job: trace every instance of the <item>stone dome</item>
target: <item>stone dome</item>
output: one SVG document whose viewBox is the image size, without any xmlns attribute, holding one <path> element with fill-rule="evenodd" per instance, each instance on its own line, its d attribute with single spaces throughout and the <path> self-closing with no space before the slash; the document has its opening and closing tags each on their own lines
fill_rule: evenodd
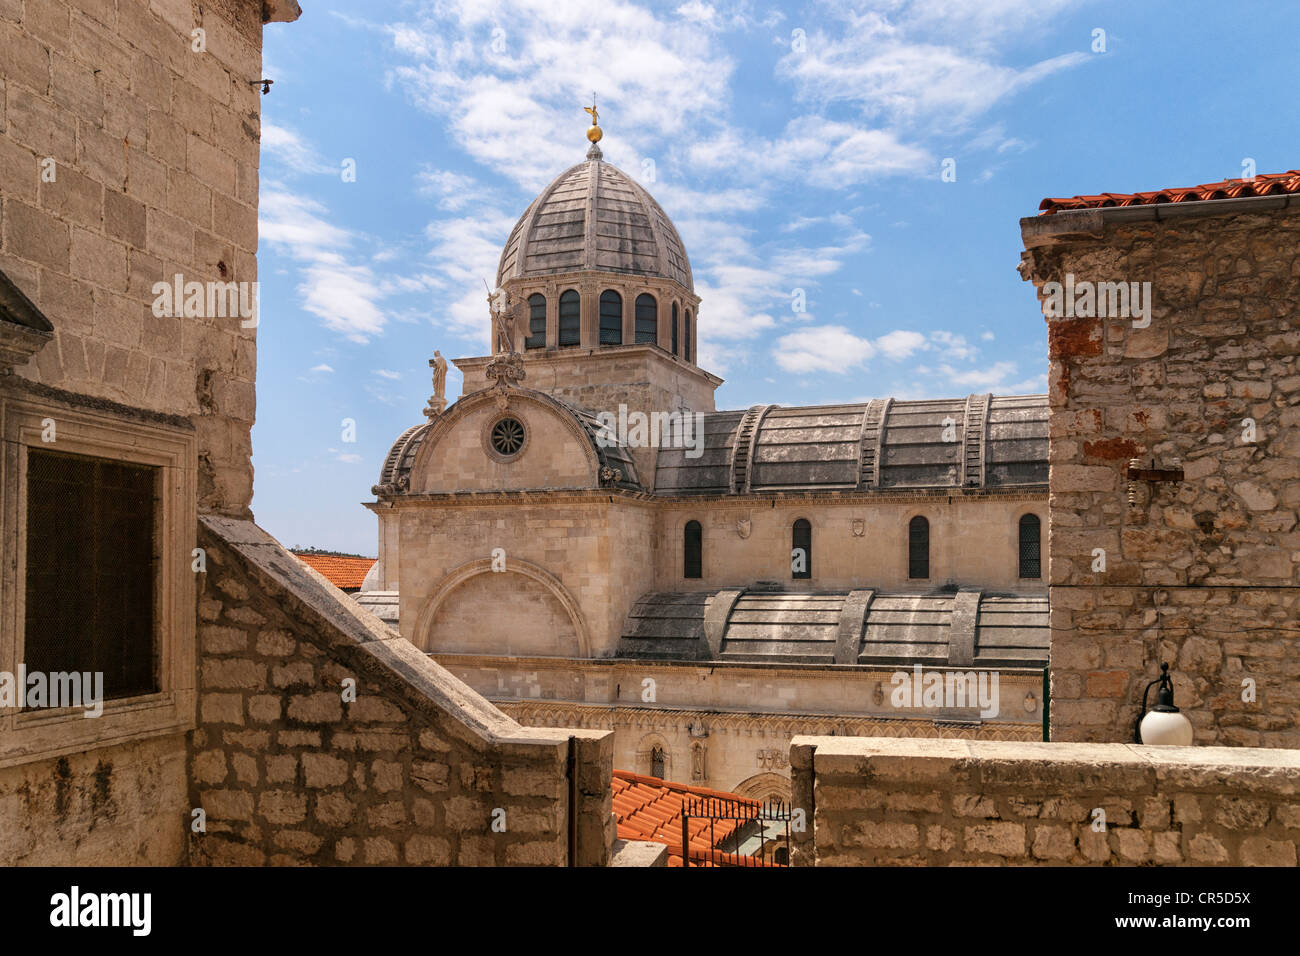
<svg viewBox="0 0 1300 956">
<path fill-rule="evenodd" d="M 674 225 L 651 195 L 623 171 L 603 161 L 599 147 L 593 146 L 586 160 L 559 175 L 529 206 L 513 229 L 501 256 L 497 277 L 498 287 L 511 279 L 580 271 L 598 271 L 671 279 L 694 293 L 689 259 Z"/>
</svg>

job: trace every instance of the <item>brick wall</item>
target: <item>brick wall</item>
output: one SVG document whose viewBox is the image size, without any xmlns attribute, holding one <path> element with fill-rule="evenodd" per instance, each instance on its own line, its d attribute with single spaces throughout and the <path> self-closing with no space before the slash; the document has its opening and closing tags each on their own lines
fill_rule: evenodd
<svg viewBox="0 0 1300 956">
<path fill-rule="evenodd" d="M 1300 828 L 1300 753 L 1266 749 L 1141 747 L 1122 744 L 1062 744 L 799 736 L 792 741 L 793 807 L 807 809 L 808 828 L 793 834 L 795 865 L 857 866 L 870 865 L 1296 865 Z"/>
<path fill-rule="evenodd" d="M 1028 251 L 1021 271 L 1042 290 L 1045 282 L 1151 282 L 1153 305 L 1149 328 L 1136 328 L 1131 318 L 1050 318 L 1050 552 L 1052 735 L 1057 740 L 1129 741 L 1143 686 L 1170 662 L 1179 706 L 1190 716 L 1199 743 L 1292 748 L 1300 746 L 1300 667 L 1295 652 L 1300 623 L 1300 331 L 1300 220 L 1283 199 L 1257 199 L 1162 208 L 1158 223 L 1150 207 L 1067 213 L 1021 221 Z M 1131 508 L 1123 468 L 1132 457 L 1170 469 L 1176 458 L 1186 474 L 1181 484 L 1135 482 Z M 1095 570 L 1097 549 L 1105 552 L 1105 571 Z"/>
<path fill-rule="evenodd" d="M 206 811 L 206 833 L 190 833 L 190 856 L 194 864 L 265 864 L 564 865 L 568 862 L 569 760 L 571 739 L 576 759 L 579 863 L 605 866 L 614 837 L 611 813 L 612 733 L 522 728 L 346 598 L 249 522 L 204 517 L 199 541 L 209 555 L 200 606 L 200 711 L 189 754 L 192 805 Z M 355 701 L 344 701 L 345 680 L 355 680 Z"/>
</svg>

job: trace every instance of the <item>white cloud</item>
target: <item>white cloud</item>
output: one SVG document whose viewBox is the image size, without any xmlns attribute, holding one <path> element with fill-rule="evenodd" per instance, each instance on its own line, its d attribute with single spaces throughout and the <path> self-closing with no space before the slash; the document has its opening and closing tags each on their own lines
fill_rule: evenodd
<svg viewBox="0 0 1300 956">
<path fill-rule="evenodd" d="M 373 371 L 376 375 L 386 379 L 395 381 L 401 379 L 401 374 L 396 371 L 384 369 L 377 369 Z"/>
<path fill-rule="evenodd" d="M 355 237 L 350 231 L 334 226 L 323 218 L 326 208 L 312 199 L 272 185 L 262 193 L 259 214 L 260 239 L 282 248 L 300 264 L 300 282 L 296 288 L 305 309 L 321 318 L 326 326 L 354 342 L 363 343 L 383 331 L 386 319 L 378 304 L 385 294 L 380 281 L 368 266 L 349 261 L 347 255 Z"/>
<path fill-rule="evenodd" d="M 952 361 L 973 359 L 978 353 L 978 349 L 969 345 L 964 336 L 943 330 L 937 330 L 931 332 L 929 337 L 934 348 L 941 352 L 946 359 Z"/>
<path fill-rule="evenodd" d="M 986 391 L 999 391 L 1008 377 L 1016 374 L 1017 368 L 1016 363 L 1008 361 L 994 362 L 991 366 L 962 370 L 958 370 L 947 364 L 940 364 L 939 371 L 946 380 L 957 386 Z"/>
<path fill-rule="evenodd" d="M 279 167 L 288 172 L 296 172 L 336 174 L 340 173 L 340 167 L 328 164 L 298 133 L 288 128 L 277 125 L 264 119 L 261 125 L 261 135 L 260 140 L 264 155 L 268 154 L 276 160 Z"/>
<path fill-rule="evenodd" d="M 778 366 L 787 372 L 800 373 L 819 371 L 842 373 L 866 363 L 875 353 L 875 348 L 869 340 L 857 336 L 842 326 L 821 326 L 801 330 L 782 336 L 778 341 L 773 353 Z"/>
<path fill-rule="evenodd" d="M 895 330 L 876 339 L 875 344 L 879 351 L 891 359 L 898 361 L 906 358 L 926 346 L 926 339 L 924 335 L 913 331 L 901 330 Z"/>
<path fill-rule="evenodd" d="M 421 194 L 437 199 L 440 207 L 455 212 L 482 198 L 482 188 L 473 177 L 452 171 L 436 169 L 426 165 L 417 176 L 418 189 Z"/>
<path fill-rule="evenodd" d="M 327 364 L 322 363 L 311 368 L 310 371 L 316 373 L 333 373 L 335 370 Z"/>
</svg>

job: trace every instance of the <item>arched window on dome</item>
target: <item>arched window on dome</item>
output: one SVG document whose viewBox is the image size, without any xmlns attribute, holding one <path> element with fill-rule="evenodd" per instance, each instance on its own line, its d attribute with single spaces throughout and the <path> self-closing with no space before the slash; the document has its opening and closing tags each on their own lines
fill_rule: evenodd
<svg viewBox="0 0 1300 956">
<path fill-rule="evenodd" d="M 1037 515 L 1030 513 L 1022 516 L 1019 521 L 1019 578 L 1041 579 L 1041 522 Z"/>
<path fill-rule="evenodd" d="M 794 522 L 792 529 L 792 548 L 791 557 L 792 579 L 811 579 L 811 553 L 812 531 L 810 522 L 805 519 L 799 519 Z"/>
<path fill-rule="evenodd" d="M 688 308 L 684 314 L 683 343 L 683 349 L 682 354 L 684 359 L 689 362 L 692 360 L 692 349 L 691 312 Z"/>
<path fill-rule="evenodd" d="M 576 346 L 580 344 L 580 297 L 578 291 L 570 289 L 561 294 L 559 301 L 558 332 L 558 345 L 562 347 L 569 346 Z"/>
<path fill-rule="evenodd" d="M 675 301 L 672 305 L 671 314 L 672 323 L 671 330 L 671 351 L 674 356 L 679 355 L 679 312 L 678 305 Z"/>
<path fill-rule="evenodd" d="M 614 290 L 606 290 L 600 296 L 600 312 L 599 345 L 622 345 L 622 315 L 623 307 L 621 294 Z"/>
<path fill-rule="evenodd" d="M 525 349 L 536 349 L 545 348 L 546 342 L 546 299 L 541 293 L 531 295 L 528 299 L 529 315 L 529 334 L 525 340 Z"/>
<path fill-rule="evenodd" d="M 926 579 L 930 577 L 929 564 L 929 524 L 926 518 L 918 515 L 912 518 L 909 524 L 909 566 L 908 575 L 910 579 Z"/>
<path fill-rule="evenodd" d="M 691 579 L 698 579 L 702 577 L 702 526 L 698 521 L 692 520 L 686 523 L 684 530 L 684 578 Z"/>
<path fill-rule="evenodd" d="M 658 321 L 657 302 L 653 295 L 642 293 L 635 301 L 635 338 L 636 344 L 657 344 L 657 331 Z"/>
</svg>

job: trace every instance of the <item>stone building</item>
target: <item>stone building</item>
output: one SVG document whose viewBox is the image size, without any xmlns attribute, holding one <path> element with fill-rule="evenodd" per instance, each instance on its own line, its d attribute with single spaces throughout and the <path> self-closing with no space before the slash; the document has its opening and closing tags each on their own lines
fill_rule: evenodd
<svg viewBox="0 0 1300 956">
<path fill-rule="evenodd" d="M 301 11 L 291 0 L 0 0 L 0 684 L 0 864 L 603 864 L 611 855 L 612 735 L 603 731 L 523 728 L 351 602 L 252 523 L 250 449 L 258 321 L 255 303 L 262 30 L 265 24 L 295 20 Z"/>
<path fill-rule="evenodd" d="M 1300 170 L 1282 174 L 1150 192 L 1043 200 L 1041 215 L 1023 220 L 1023 275 L 1037 286 L 1048 322 L 1050 356 L 1051 498 L 1050 581 L 1053 738 L 1065 740 L 1129 741 L 1143 686 L 1170 663 L 1179 707 L 1189 714 L 1199 743 L 1294 748 L 1300 745 L 1300 666 L 1295 651 L 1300 622 L 1300 311 Z M 1070 310 L 1056 308 L 1068 287 L 1077 291 Z M 1143 473 L 1130 481 L 1130 461 Z"/>
<path fill-rule="evenodd" d="M 496 354 L 455 360 L 465 379 L 462 394 L 450 407 L 435 394 L 423 422 L 402 432 L 386 457 L 370 508 L 379 518 L 379 559 L 359 599 L 399 626 L 401 634 L 525 724 L 613 728 L 619 768 L 761 797 L 788 794 L 788 740 L 800 732 L 1041 738 L 1048 609 L 1039 551 L 1048 536 L 1046 396 L 990 396 L 801 407 L 766 404 L 715 412 L 714 392 L 722 380 L 698 366 L 696 341 L 707 314 L 694 290 L 689 257 L 670 219 L 645 189 L 604 159 L 595 140 L 583 161 L 562 173 L 531 203 L 505 241 L 498 274 Z M 899 707 L 893 677 L 917 664 L 940 675 L 978 671 L 998 677 L 998 704 Z"/>
</svg>

